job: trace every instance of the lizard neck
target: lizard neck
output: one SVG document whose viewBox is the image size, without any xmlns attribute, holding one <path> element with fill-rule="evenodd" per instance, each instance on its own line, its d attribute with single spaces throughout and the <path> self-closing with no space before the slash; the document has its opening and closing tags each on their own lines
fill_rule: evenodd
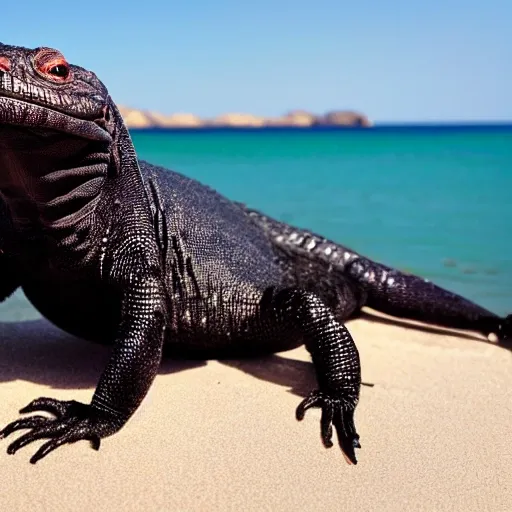
<svg viewBox="0 0 512 512">
<path fill-rule="evenodd" d="M 58 244 L 66 234 L 72 232 L 76 233 L 93 211 L 107 177 L 110 161 L 109 144 L 101 141 L 92 141 L 56 132 L 33 131 L 15 127 L 2 127 L 0 141 L 0 192 L 8 208 L 16 231 L 53 240 Z"/>
</svg>

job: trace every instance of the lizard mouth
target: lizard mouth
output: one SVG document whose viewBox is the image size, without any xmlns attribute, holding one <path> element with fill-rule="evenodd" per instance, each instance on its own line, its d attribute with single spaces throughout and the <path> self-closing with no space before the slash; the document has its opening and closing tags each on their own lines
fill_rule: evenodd
<svg viewBox="0 0 512 512">
<path fill-rule="evenodd" d="M 78 118 L 50 108 L 26 101 L 1 95 L 3 91 L 0 90 L 0 126 L 14 126 L 32 128 L 42 133 L 46 130 L 53 132 L 62 132 L 82 138 L 96 141 L 111 142 L 112 138 L 105 128 L 105 122 L 104 115 L 94 120 Z"/>
<path fill-rule="evenodd" d="M 0 69 L 0 125 L 10 125 L 24 127 L 33 127 L 37 129 L 47 129 L 66 133 L 86 139 L 107 142 L 111 142 L 112 138 L 106 129 L 108 110 L 101 97 L 77 94 L 73 96 L 61 90 L 50 90 L 34 83 L 30 83 L 13 74 Z"/>
</svg>

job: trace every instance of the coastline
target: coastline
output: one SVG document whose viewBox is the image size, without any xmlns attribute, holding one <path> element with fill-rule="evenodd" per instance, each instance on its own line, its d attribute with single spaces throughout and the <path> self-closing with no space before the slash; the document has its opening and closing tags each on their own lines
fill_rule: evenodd
<svg viewBox="0 0 512 512">
<path fill-rule="evenodd" d="M 205 118 L 189 113 L 161 114 L 163 113 L 136 109 L 124 106 L 118 106 L 127 127 L 143 129 L 160 128 L 201 129 L 224 128 L 250 128 L 254 129 L 277 128 L 302 128 L 338 126 L 348 126 L 364 128 L 370 128 L 373 124 L 367 116 L 359 112 L 350 110 L 335 110 L 320 114 L 315 114 L 301 110 L 294 110 L 277 117 L 268 117 L 245 113 L 228 113 L 210 118 Z"/>
</svg>

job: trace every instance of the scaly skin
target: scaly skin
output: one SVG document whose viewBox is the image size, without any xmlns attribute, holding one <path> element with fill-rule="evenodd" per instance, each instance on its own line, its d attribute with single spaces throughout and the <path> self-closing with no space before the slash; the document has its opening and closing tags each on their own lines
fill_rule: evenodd
<svg viewBox="0 0 512 512">
<path fill-rule="evenodd" d="M 353 420 L 361 383 L 359 356 L 356 347 L 343 322 L 366 304 L 386 312 L 509 336 L 510 323 L 457 296 L 414 278 L 380 266 L 333 243 L 261 215 L 230 201 L 200 183 L 173 172 L 138 160 L 127 129 L 106 89 L 93 73 L 68 63 L 58 51 L 46 48 L 32 49 L 0 45 L 0 300 L 5 299 L 19 286 L 44 317 L 74 335 L 112 345 L 111 356 L 89 404 L 45 398 L 36 399 L 20 412 L 50 411 L 54 418 L 39 415 L 24 417 L 7 425 L 0 433 L 0 438 L 22 429 L 29 430 L 8 446 L 9 454 L 38 439 L 48 439 L 30 460 L 34 463 L 64 443 L 87 439 L 98 450 L 101 439 L 117 432 L 135 412 L 153 382 L 164 351 L 197 357 L 219 357 L 277 352 L 305 344 L 312 357 L 319 385 L 296 409 L 299 420 L 310 406 L 322 408 L 321 435 L 326 447 L 332 446 L 333 425 L 341 448 L 352 463 L 356 463 L 355 448 L 361 447 Z"/>
</svg>

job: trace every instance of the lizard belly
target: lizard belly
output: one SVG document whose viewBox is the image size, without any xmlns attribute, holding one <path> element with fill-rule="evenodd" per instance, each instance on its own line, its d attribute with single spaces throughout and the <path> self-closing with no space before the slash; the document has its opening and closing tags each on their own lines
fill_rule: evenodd
<svg viewBox="0 0 512 512">
<path fill-rule="evenodd" d="M 61 329 L 73 335 L 92 341 L 104 343 L 112 343 L 115 337 L 120 315 L 120 306 L 118 301 L 99 286 L 85 281 L 72 281 L 62 282 L 49 278 L 33 281 L 23 285 L 24 292 L 28 299 L 39 312 L 47 319 Z"/>
</svg>

